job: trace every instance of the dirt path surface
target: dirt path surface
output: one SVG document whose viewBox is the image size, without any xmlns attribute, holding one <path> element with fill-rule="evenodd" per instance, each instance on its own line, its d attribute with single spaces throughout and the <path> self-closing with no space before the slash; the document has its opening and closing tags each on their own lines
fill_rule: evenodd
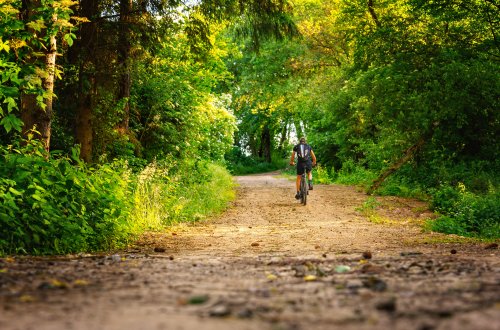
<svg viewBox="0 0 500 330">
<path fill-rule="evenodd" d="M 233 207 L 218 218 L 175 227 L 167 233 L 147 235 L 138 247 L 111 255 L 87 255 L 45 258 L 0 258 L 0 329 L 218 329 L 297 329 L 500 329 L 500 264 L 497 245 L 442 243 L 445 238 L 440 235 L 424 233 L 415 224 L 430 215 L 419 202 L 389 198 L 381 200 L 382 206 L 375 218 L 379 224 L 368 221 L 357 209 L 367 200 L 367 196 L 350 187 L 317 185 L 311 193 L 308 206 L 301 206 L 293 198 L 293 182 L 268 174 L 238 177 L 239 193 Z"/>
</svg>

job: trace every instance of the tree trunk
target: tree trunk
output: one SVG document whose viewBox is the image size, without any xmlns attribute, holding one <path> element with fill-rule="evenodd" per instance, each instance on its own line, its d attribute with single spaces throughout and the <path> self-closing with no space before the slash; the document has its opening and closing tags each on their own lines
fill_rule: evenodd
<svg viewBox="0 0 500 330">
<path fill-rule="evenodd" d="M 265 159 L 266 162 L 271 163 L 271 136 L 269 128 L 268 124 L 267 126 L 266 124 L 262 132 L 261 139 L 261 147 L 262 153 L 261 157 Z"/>
<path fill-rule="evenodd" d="M 76 135 L 76 140 L 80 145 L 80 158 L 87 163 L 92 161 L 93 139 L 93 132 L 92 119 L 93 115 L 92 106 L 92 91 L 84 91 L 83 81 L 88 80 L 92 86 L 95 86 L 95 79 L 89 77 L 85 77 L 82 66 L 80 68 L 79 98 L 79 102 L 77 112 L 75 135 Z"/>
<path fill-rule="evenodd" d="M 21 96 L 21 118 L 24 124 L 22 134 L 26 137 L 34 127 L 39 134 L 38 138 L 42 141 L 45 149 L 49 152 L 50 146 L 52 111 L 54 85 L 55 69 L 57 50 L 57 42 L 55 36 L 49 36 L 49 42 L 45 52 L 44 75 L 42 78 L 42 87 L 45 92 L 43 104 L 37 102 L 35 94 L 23 93 Z M 27 6 L 27 19 L 30 15 L 31 7 L 38 3 L 27 1 L 23 3 Z M 57 21 L 57 16 L 55 15 L 51 18 L 54 23 Z"/>
<path fill-rule="evenodd" d="M 283 151 L 284 144 L 287 139 L 287 135 L 288 121 L 287 119 L 284 124 L 282 129 L 279 143 L 278 148 L 278 150 L 281 154 Z"/>
<path fill-rule="evenodd" d="M 251 155 L 255 156 L 259 156 L 259 153 L 257 149 L 257 142 L 255 138 L 255 134 L 253 132 L 249 134 L 249 139 L 248 144 L 250 149 Z"/>
<path fill-rule="evenodd" d="M 92 72 L 94 67 L 93 56 L 95 56 L 96 42 L 95 38 L 96 34 L 96 22 L 93 22 L 98 13 L 98 0 L 82 0 L 80 3 L 80 16 L 88 19 L 90 22 L 83 23 L 80 30 L 80 36 L 78 45 L 79 61 L 79 79 L 78 104 L 76 117 L 75 136 L 77 143 L 79 143 L 81 148 L 80 153 L 80 158 L 86 162 L 92 162 L 93 144 L 93 106 L 96 84 L 95 76 Z"/>
<path fill-rule="evenodd" d="M 123 107 L 123 113 L 122 120 L 118 121 L 117 129 L 119 133 L 124 134 L 128 133 L 130 113 L 130 107 L 129 103 L 131 86 L 130 71 L 131 36 L 130 33 L 131 15 L 132 7 L 132 0 L 121 0 L 120 3 L 119 38 L 118 43 L 118 68 L 119 72 L 118 93 L 118 100 L 124 102 Z"/>
<path fill-rule="evenodd" d="M 426 140 L 427 136 L 422 136 L 416 143 L 410 147 L 404 152 L 402 157 L 395 162 L 386 170 L 374 181 L 369 189 L 368 188 L 367 194 L 371 194 L 376 191 L 386 178 L 390 175 L 396 171 L 413 157 L 424 144 Z"/>
</svg>

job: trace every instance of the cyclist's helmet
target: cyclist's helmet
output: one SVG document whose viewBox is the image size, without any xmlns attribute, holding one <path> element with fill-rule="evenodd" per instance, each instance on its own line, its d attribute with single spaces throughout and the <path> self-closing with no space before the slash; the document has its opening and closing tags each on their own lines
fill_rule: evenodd
<svg viewBox="0 0 500 330">
<path fill-rule="evenodd" d="M 306 142 L 306 141 L 305 137 L 301 137 L 299 141 L 301 142 L 299 143 L 305 144 Z"/>
</svg>

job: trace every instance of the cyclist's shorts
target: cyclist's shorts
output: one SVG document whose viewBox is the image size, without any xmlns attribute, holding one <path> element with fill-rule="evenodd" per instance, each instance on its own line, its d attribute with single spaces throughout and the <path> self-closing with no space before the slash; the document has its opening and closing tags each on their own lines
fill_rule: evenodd
<svg viewBox="0 0 500 330">
<path fill-rule="evenodd" d="M 312 169 L 312 162 L 310 161 L 306 162 L 298 162 L 297 165 L 297 175 L 302 175 L 305 171 L 310 172 Z"/>
</svg>

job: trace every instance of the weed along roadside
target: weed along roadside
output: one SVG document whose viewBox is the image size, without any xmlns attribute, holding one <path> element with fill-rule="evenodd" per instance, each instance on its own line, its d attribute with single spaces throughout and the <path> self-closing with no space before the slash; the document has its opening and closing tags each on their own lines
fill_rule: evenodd
<svg viewBox="0 0 500 330">
<path fill-rule="evenodd" d="M 111 255 L 86 255 L 62 257 L 20 257 L 0 259 L 2 286 L 0 324 L 3 329 L 51 329 L 67 327 L 78 329 L 98 328 L 107 329 L 165 328 L 206 329 L 288 329 L 420 329 L 424 328 L 495 329 L 500 317 L 497 307 L 499 294 L 498 246 L 479 242 L 445 241 L 445 235 L 422 231 L 415 221 L 405 221 L 409 215 L 423 214 L 419 201 L 404 201 L 380 200 L 381 206 L 391 202 L 393 207 L 384 216 L 392 222 L 372 223 L 357 209 L 371 198 L 351 187 L 334 185 L 315 185 L 314 200 L 300 208 L 289 192 L 294 190 L 293 182 L 268 174 L 237 177 L 237 198 L 229 209 L 217 216 L 192 223 L 178 223 L 166 231 L 148 234 L 131 247 Z"/>
</svg>

